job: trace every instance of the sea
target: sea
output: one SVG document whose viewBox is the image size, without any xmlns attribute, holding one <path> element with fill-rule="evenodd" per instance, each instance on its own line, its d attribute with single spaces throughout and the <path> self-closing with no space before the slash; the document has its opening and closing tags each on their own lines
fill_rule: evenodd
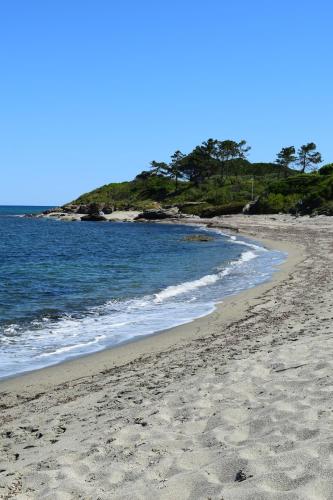
<svg viewBox="0 0 333 500">
<path fill-rule="evenodd" d="M 106 222 L 70 222 L 24 217 L 26 213 L 37 213 L 51 207 L 19 206 L 0 206 L 0 378 L 5 378 L 115 346 L 185 323 L 208 314 L 226 297 L 268 281 L 287 256 L 282 252 L 268 249 L 262 244 L 240 236 L 230 236 L 220 231 L 198 226 L 144 223 Z M 209 233 L 213 238 L 210 242 L 187 241 L 188 235 Z"/>
</svg>

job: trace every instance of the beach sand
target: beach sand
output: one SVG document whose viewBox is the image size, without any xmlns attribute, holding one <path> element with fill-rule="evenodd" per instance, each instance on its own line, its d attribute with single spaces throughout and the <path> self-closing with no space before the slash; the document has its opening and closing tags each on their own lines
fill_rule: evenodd
<svg viewBox="0 0 333 500">
<path fill-rule="evenodd" d="M 183 326 L 120 347 L 5 381 L 0 384 L 0 497 L 26 499 L 213 499 L 220 500 L 303 499 L 333 499 L 333 217 L 297 218 L 278 216 L 232 216 L 213 221 L 217 225 L 229 225 L 278 249 L 288 249 L 289 258 L 270 282 L 227 299 L 210 315 Z"/>
</svg>

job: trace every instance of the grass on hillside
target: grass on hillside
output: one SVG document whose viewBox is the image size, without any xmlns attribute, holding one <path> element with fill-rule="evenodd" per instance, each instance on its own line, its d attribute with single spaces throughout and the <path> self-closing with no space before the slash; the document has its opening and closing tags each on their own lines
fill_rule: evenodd
<svg viewBox="0 0 333 500">
<path fill-rule="evenodd" d="M 141 210 L 160 206 L 179 205 L 183 212 L 206 216 L 222 215 L 229 213 L 240 213 L 243 207 L 254 197 L 260 199 L 254 208 L 256 213 L 276 213 L 280 212 L 317 213 L 333 214 L 333 167 L 329 165 L 321 168 L 319 173 L 301 174 L 294 170 L 282 171 L 274 164 L 250 164 L 246 159 L 239 162 L 230 162 L 227 177 L 211 176 L 197 186 L 193 183 L 188 181 L 176 181 L 168 177 L 153 175 L 144 179 L 139 177 L 132 181 L 119 183 L 110 183 L 81 196 L 72 202 L 79 205 L 94 202 L 107 204 L 113 206 L 117 209 L 136 209 Z"/>
</svg>

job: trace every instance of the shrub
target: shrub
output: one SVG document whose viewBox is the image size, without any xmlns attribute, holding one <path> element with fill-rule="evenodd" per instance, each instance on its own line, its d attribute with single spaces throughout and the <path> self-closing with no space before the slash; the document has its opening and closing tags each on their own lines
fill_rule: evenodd
<svg viewBox="0 0 333 500">
<path fill-rule="evenodd" d="M 318 170 L 320 171 L 318 171 L 320 175 L 333 175 L 333 163 L 332 163 L 325 165 Z"/>
<path fill-rule="evenodd" d="M 202 203 L 197 204 L 190 205 L 186 205 L 182 206 L 181 204 L 178 205 L 182 213 L 184 213 L 190 215 L 196 215 L 201 216 L 202 212 L 206 209 L 210 208 L 212 206 L 206 203 L 200 204 Z"/>
<path fill-rule="evenodd" d="M 323 198 L 314 193 L 315 194 L 310 194 L 306 196 L 301 200 L 300 199 L 299 203 L 295 205 L 296 213 L 298 213 L 301 215 L 309 215 L 319 208 L 324 205 L 325 201 Z"/>
<path fill-rule="evenodd" d="M 235 214 L 242 213 L 243 208 L 244 206 L 244 202 L 233 202 L 235 203 L 230 203 L 223 205 L 211 206 L 207 208 L 203 208 L 201 211 L 200 216 L 205 218 L 207 217 L 208 218 L 218 216 Z"/>
<path fill-rule="evenodd" d="M 293 209 L 299 201 L 300 197 L 298 194 L 293 194 L 285 196 L 280 193 L 271 193 L 267 195 L 260 198 L 251 211 L 251 213 L 265 213 L 270 214 L 282 212 L 287 213 L 293 210 Z"/>
<path fill-rule="evenodd" d="M 316 209 L 315 209 L 314 213 L 318 215 L 322 215 L 333 216 L 333 201 L 326 201 L 328 202 L 324 202 L 321 206 Z"/>
</svg>

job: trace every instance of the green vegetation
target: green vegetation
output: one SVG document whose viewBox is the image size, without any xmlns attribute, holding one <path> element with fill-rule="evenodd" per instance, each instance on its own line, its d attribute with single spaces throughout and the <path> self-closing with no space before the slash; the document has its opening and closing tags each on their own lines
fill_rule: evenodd
<svg viewBox="0 0 333 500">
<path fill-rule="evenodd" d="M 297 154 L 294 146 L 282 148 L 274 163 L 251 163 L 246 159 L 250 148 L 244 140 L 238 142 L 230 140 L 221 141 L 209 139 L 186 155 L 178 150 L 171 156 L 169 163 L 152 161 L 149 170 L 142 171 L 133 181 L 108 184 L 83 195 L 72 203 L 77 204 L 103 203 L 118 209 L 135 209 L 139 210 L 176 205 L 185 213 L 194 214 L 204 217 L 240 213 L 245 205 L 252 201 L 250 212 L 257 213 L 270 213 L 287 212 L 303 214 L 320 213 L 333 214 L 333 164 L 326 165 L 315 172 L 316 166 L 323 160 L 314 143 L 305 144 L 298 149 Z"/>
<path fill-rule="evenodd" d="M 333 163 L 331 163 L 326 165 L 321 168 L 320 167 L 319 174 L 322 175 L 333 175 Z"/>
<path fill-rule="evenodd" d="M 300 215 L 311 214 L 320 214 L 333 215 L 333 168 L 329 165 L 323 167 L 319 171 L 320 176 L 316 173 L 308 174 L 300 174 L 269 184 L 264 194 L 260 198 L 255 208 L 256 213 L 273 213 L 284 212 L 299 213 Z"/>
</svg>

